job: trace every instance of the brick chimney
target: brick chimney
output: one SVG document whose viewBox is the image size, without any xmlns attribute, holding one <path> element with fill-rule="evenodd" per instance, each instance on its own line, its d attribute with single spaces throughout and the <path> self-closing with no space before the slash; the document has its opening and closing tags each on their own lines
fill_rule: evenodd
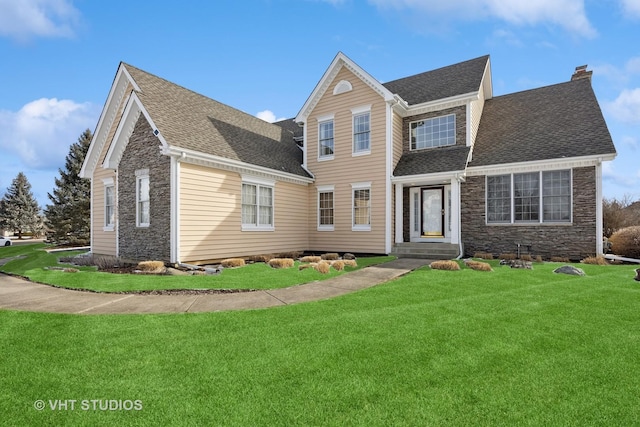
<svg viewBox="0 0 640 427">
<path fill-rule="evenodd" d="M 592 70 L 587 71 L 587 65 L 583 65 L 575 68 L 575 71 L 571 78 L 571 81 L 586 78 L 590 80 L 593 72 Z"/>
</svg>

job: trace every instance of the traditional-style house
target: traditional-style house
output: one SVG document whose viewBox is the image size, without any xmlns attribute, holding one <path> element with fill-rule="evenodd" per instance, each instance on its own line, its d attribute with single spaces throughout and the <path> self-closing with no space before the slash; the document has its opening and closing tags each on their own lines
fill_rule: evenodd
<svg viewBox="0 0 640 427">
<path fill-rule="evenodd" d="M 297 250 L 368 253 L 394 253 L 400 256 L 450 258 L 479 251 L 496 253 L 514 252 L 577 258 L 602 252 L 602 162 L 615 158 L 615 148 L 591 86 L 591 72 L 579 66 L 571 81 L 493 98 L 490 59 L 486 56 L 382 84 L 342 53 L 338 53 L 294 119 L 271 124 L 121 62 L 80 174 L 92 180 L 92 252 L 129 258 L 198 263 L 222 258 Z"/>
</svg>

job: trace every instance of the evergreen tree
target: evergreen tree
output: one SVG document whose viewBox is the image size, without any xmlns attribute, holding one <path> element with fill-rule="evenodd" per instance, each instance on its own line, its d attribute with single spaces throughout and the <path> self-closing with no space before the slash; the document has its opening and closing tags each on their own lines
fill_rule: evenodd
<svg viewBox="0 0 640 427">
<path fill-rule="evenodd" d="M 37 236 L 42 232 L 42 218 L 40 214 L 40 208 L 31 191 L 31 185 L 28 181 L 27 177 L 20 171 L 6 192 L 3 198 L 0 202 L 0 228 L 19 233 L 17 234 L 20 240 L 23 234 L 29 232 Z"/>
<path fill-rule="evenodd" d="M 60 177 L 55 179 L 55 187 L 52 194 L 47 193 L 52 204 L 45 207 L 45 214 L 48 240 L 58 244 L 64 244 L 68 243 L 84 245 L 89 243 L 90 239 L 90 181 L 79 176 L 83 163 L 93 136 L 91 131 L 87 129 L 81 134 L 76 143 L 72 144 L 65 160 L 65 170 L 59 169 Z"/>
</svg>

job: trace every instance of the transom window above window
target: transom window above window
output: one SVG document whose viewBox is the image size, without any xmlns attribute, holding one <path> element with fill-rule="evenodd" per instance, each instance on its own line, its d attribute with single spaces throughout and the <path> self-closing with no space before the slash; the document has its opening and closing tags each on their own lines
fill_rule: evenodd
<svg viewBox="0 0 640 427">
<path fill-rule="evenodd" d="M 334 153 L 334 124 L 333 120 L 323 122 L 319 123 L 319 157 L 333 157 Z"/>
<path fill-rule="evenodd" d="M 411 150 L 439 147 L 442 146 L 455 145 L 456 141 L 456 132 L 455 113 L 450 115 L 442 116 L 418 121 L 410 123 L 410 140 Z"/>
</svg>

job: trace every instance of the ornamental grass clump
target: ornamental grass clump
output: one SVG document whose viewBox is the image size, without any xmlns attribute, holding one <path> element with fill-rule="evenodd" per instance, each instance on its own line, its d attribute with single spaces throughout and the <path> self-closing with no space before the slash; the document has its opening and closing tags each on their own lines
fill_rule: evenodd
<svg viewBox="0 0 640 427">
<path fill-rule="evenodd" d="M 321 255 L 321 259 L 324 260 L 337 260 L 340 258 L 338 253 L 326 253 Z"/>
<path fill-rule="evenodd" d="M 138 263 L 137 269 L 144 273 L 156 274 L 165 272 L 165 266 L 163 261 L 143 261 Z"/>
<path fill-rule="evenodd" d="M 300 261 L 306 263 L 316 263 L 321 261 L 323 259 L 319 256 L 305 256 L 301 258 Z"/>
<path fill-rule="evenodd" d="M 331 267 L 335 269 L 336 271 L 340 271 L 344 270 L 345 265 L 344 261 L 340 260 L 336 260 L 331 263 Z"/>
<path fill-rule="evenodd" d="M 329 273 L 330 269 L 330 264 L 324 261 L 317 263 L 314 265 L 314 269 L 320 273 L 322 274 L 326 274 Z"/>
<path fill-rule="evenodd" d="M 220 262 L 220 265 L 225 268 L 229 268 L 240 267 L 245 265 L 245 260 L 241 258 L 228 258 L 230 259 L 225 259 Z"/>
<path fill-rule="evenodd" d="M 273 268 L 290 268 L 294 266 L 294 260 L 290 258 L 276 258 L 269 260 L 268 264 Z"/>
<path fill-rule="evenodd" d="M 566 263 L 570 262 L 569 258 L 568 257 L 560 256 L 552 256 L 550 259 L 551 262 L 555 262 Z"/>
<path fill-rule="evenodd" d="M 585 264 L 598 265 L 608 265 L 608 263 L 606 259 L 601 255 L 597 255 L 599 256 L 591 256 L 584 258 L 581 262 Z"/>
<path fill-rule="evenodd" d="M 490 264 L 484 262 L 469 260 L 465 260 L 465 264 L 468 268 L 479 271 L 493 271 Z"/>
<path fill-rule="evenodd" d="M 272 255 L 254 255 L 248 257 L 247 260 L 251 262 L 258 263 L 269 263 L 267 262 L 275 257 Z"/>
<path fill-rule="evenodd" d="M 354 268 L 358 267 L 357 266 L 357 261 L 354 259 L 344 259 L 343 262 L 344 266 Z"/>
<path fill-rule="evenodd" d="M 473 257 L 476 258 L 488 260 L 493 260 L 494 258 L 492 253 L 486 252 L 476 252 Z"/>
<path fill-rule="evenodd" d="M 609 239 L 611 246 L 612 252 L 617 255 L 630 258 L 640 259 L 640 226 L 633 226 L 629 227 L 623 228 L 614 233 Z"/>
<path fill-rule="evenodd" d="M 514 260 L 517 258 L 516 254 L 512 253 L 504 253 L 499 255 L 499 259 L 504 260 Z"/>
<path fill-rule="evenodd" d="M 460 267 L 458 263 L 454 261 L 450 260 L 438 260 L 440 261 L 435 261 L 430 264 L 430 267 L 433 269 L 442 270 L 446 270 L 451 271 L 460 270 Z"/>
</svg>

